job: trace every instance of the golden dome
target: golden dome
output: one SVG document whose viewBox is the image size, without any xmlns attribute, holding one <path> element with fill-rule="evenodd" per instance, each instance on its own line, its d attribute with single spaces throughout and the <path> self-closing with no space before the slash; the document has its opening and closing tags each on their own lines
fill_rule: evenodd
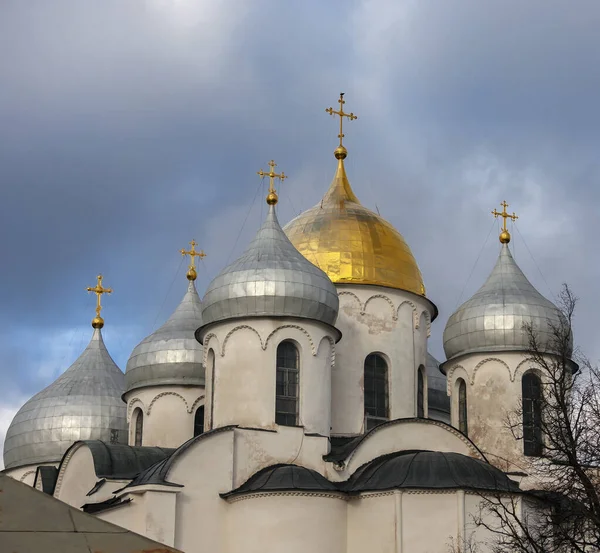
<svg viewBox="0 0 600 553">
<path fill-rule="evenodd" d="M 373 212 L 361 205 L 351 188 L 344 167 L 345 150 L 336 153 L 338 165 L 332 184 L 320 203 L 292 220 L 284 229 L 287 235 L 296 248 L 310 261 L 325 272 L 334 283 L 370 284 L 404 290 L 424 296 L 425 292 L 422 276 L 412 252 L 403 238 L 392 225 Z"/>
</svg>

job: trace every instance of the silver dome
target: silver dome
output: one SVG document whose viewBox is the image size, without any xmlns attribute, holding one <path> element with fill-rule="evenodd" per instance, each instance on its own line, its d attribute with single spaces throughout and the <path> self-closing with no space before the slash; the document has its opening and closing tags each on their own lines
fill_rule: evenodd
<svg viewBox="0 0 600 553">
<path fill-rule="evenodd" d="M 170 384 L 204 386 L 204 369 L 202 365 L 203 346 L 195 339 L 194 332 L 202 325 L 201 304 L 194 282 L 190 280 L 188 289 L 181 302 L 165 324 L 135 347 L 127 363 L 125 378 L 126 392 L 140 387 Z"/>
<path fill-rule="evenodd" d="M 530 324 L 537 336 L 541 350 L 551 351 L 552 333 L 553 325 L 561 324 L 561 316 L 555 305 L 541 295 L 528 280 L 513 259 L 507 244 L 503 244 L 497 263 L 484 285 L 449 318 L 443 334 L 444 349 L 448 359 L 469 353 L 517 350 L 526 351 L 529 347 L 529 339 L 522 325 Z"/>
<path fill-rule="evenodd" d="M 211 282 L 203 299 L 202 317 L 204 325 L 232 318 L 254 316 L 288 316 L 312 319 L 333 325 L 337 318 L 339 303 L 336 288 L 325 273 L 307 260 L 292 244 L 281 228 L 273 206 L 270 206 L 266 219 L 256 236 L 242 256 L 226 268 Z"/>
<path fill-rule="evenodd" d="M 447 393 L 447 382 L 446 377 L 439 369 L 440 364 L 434 356 L 427 352 L 426 368 L 427 376 L 428 398 L 428 410 L 429 418 L 450 423 L 450 399 Z"/>
<path fill-rule="evenodd" d="M 4 464 L 7 469 L 25 465 L 60 461 L 65 451 L 77 440 L 97 439 L 112 443 L 127 443 L 126 405 L 121 399 L 124 388 L 124 375 L 111 358 L 104 344 L 100 329 L 95 329 L 90 343 L 77 360 L 53 383 L 25 403 L 17 413 L 8 429 L 4 445 Z"/>
</svg>

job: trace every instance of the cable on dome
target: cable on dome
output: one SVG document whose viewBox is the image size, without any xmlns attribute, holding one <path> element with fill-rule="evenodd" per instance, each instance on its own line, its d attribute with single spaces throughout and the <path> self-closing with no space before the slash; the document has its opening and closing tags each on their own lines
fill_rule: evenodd
<svg viewBox="0 0 600 553">
<path fill-rule="evenodd" d="M 547 288 L 555 302 L 558 302 L 556 297 L 545 278 L 545 277 L 538 264 L 533 254 L 515 222 L 513 226 L 517 231 L 531 257 Z"/>
<path fill-rule="evenodd" d="M 465 283 L 457 300 L 454 310 L 455 312 L 458 307 L 462 298 L 467 285 L 469 282 L 488 241 L 492 231 L 497 222 L 498 221 L 494 220 L 491 226 L 484 243 L 480 250 L 478 255 L 473 266 Z"/>
<path fill-rule="evenodd" d="M 170 293 L 174 283 L 178 276 L 181 270 L 182 265 L 185 259 L 186 258 L 182 256 L 176 272 L 167 291 L 162 303 L 159 309 L 152 325 L 150 334 L 154 332 L 156 328 L 157 321 L 163 309 L 167 299 Z"/>
<path fill-rule="evenodd" d="M 240 229 L 230 253 L 226 261 L 225 266 L 228 266 L 231 258 L 234 252 L 240 237 L 253 207 L 256 201 L 258 194 L 262 187 L 263 183 L 264 177 L 260 181 L 255 193 L 252 203 L 248 211 Z"/>
</svg>

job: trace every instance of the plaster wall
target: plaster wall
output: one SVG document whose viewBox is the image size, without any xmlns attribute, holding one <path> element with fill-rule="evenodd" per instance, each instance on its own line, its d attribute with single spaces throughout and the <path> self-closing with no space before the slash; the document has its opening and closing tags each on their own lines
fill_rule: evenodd
<svg viewBox="0 0 600 553">
<path fill-rule="evenodd" d="M 346 534 L 346 501 L 338 498 L 306 494 L 266 494 L 232 502 L 228 505 L 229 511 L 227 517 L 227 553 L 307 553 L 347 553 Z M 369 548 L 362 551 L 374 551 Z"/>
<path fill-rule="evenodd" d="M 57 467 L 59 463 L 42 463 L 40 464 L 25 465 L 23 466 L 4 470 L 3 473 L 12 478 L 33 487 L 35 480 L 36 471 L 38 466 L 53 466 Z"/>
<path fill-rule="evenodd" d="M 336 325 L 342 333 L 342 338 L 336 348 L 336 362 L 332 374 L 332 435 L 356 435 L 364 432 L 364 361 L 370 353 L 381 353 L 388 363 L 389 419 L 417 416 L 416 393 L 417 387 L 416 372 L 418 367 L 426 364 L 427 339 L 430 332 L 431 304 L 422 297 L 404 291 L 376 286 L 341 284 L 337 285 L 340 307 Z M 427 396 L 426 378 L 423 396 Z"/>
<path fill-rule="evenodd" d="M 142 446 L 157 446 L 169 448 L 176 448 L 192 437 L 194 429 L 194 418 L 197 408 L 204 404 L 204 388 L 199 386 L 188 386 L 170 385 L 168 386 L 155 386 L 133 390 L 125 396 L 127 404 L 127 415 L 129 426 L 129 445 L 135 445 L 135 413 L 137 408 L 141 408 L 143 416 Z"/>
<path fill-rule="evenodd" d="M 521 380 L 524 373 L 532 368 L 532 364 L 523 352 L 497 352 L 490 354 L 474 354 L 466 355 L 453 362 L 448 362 L 445 367 L 448 377 L 448 392 L 451 398 L 451 418 L 453 426 L 458 427 L 458 379 L 462 378 L 466 382 L 468 435 L 484 453 L 489 461 L 502 470 L 509 472 L 528 472 L 530 461 L 523 454 L 523 442 L 515 438 L 507 426 L 507 417 L 519 409 L 522 395 Z"/>
<path fill-rule="evenodd" d="M 94 486 L 99 479 L 95 473 L 93 457 L 88 447 L 82 443 L 76 445 L 67 452 L 59 471 L 54 496 L 64 502 L 76 508 L 81 508 L 83 504 L 88 502 L 86 495 Z"/>
<path fill-rule="evenodd" d="M 298 348 L 300 357 L 299 374 L 299 405 L 298 422 L 307 432 L 329 437 L 331 414 L 331 366 L 335 356 L 334 330 L 329 326 L 313 321 L 285 318 L 254 318 L 242 320 L 222 322 L 210 327 L 203 338 L 206 357 L 207 393 L 205 429 L 217 428 L 231 424 L 268 429 L 276 429 L 275 416 L 276 353 L 278 344 L 286 340 L 292 341 Z"/>
</svg>

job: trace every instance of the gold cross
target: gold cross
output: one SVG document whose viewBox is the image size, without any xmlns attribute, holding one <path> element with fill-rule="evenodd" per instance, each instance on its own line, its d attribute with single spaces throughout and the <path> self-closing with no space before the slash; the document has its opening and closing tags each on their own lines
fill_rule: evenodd
<svg viewBox="0 0 600 553">
<path fill-rule="evenodd" d="M 267 175 L 270 179 L 269 186 L 269 193 L 267 197 L 267 203 L 270 205 L 274 205 L 278 202 L 278 197 L 274 187 L 274 179 L 279 178 L 281 182 L 288 177 L 283 171 L 279 174 L 275 173 L 274 169 L 277 165 L 272 159 L 268 164 L 270 168 L 270 172 L 265 172 L 261 169 L 256 173 L 263 178 Z"/>
<path fill-rule="evenodd" d="M 191 247 L 189 251 L 184 250 L 186 249 L 181 249 L 180 252 L 183 256 L 188 255 L 190 256 L 190 264 L 186 276 L 188 280 L 193 281 L 197 279 L 197 273 L 195 267 L 195 257 L 202 259 L 207 255 L 201 250 L 197 252 L 195 248 L 197 244 L 194 239 L 189 243 Z"/>
<path fill-rule="evenodd" d="M 357 119 L 357 116 L 352 113 L 354 112 L 348 113 L 344 112 L 343 107 L 345 103 L 344 97 L 344 93 L 340 93 L 340 97 L 338 100 L 340 107 L 339 111 L 334 110 L 332 107 L 325 109 L 326 112 L 333 116 L 337 114 L 340 118 L 340 131 L 338 137 L 340 141 L 339 147 L 343 146 L 342 140 L 345 135 L 343 133 L 343 118 L 346 117 L 351 121 Z"/>
<path fill-rule="evenodd" d="M 102 307 L 101 304 L 101 297 L 103 293 L 110 294 L 114 291 L 110 288 L 103 288 L 102 283 L 103 276 L 101 274 L 97 276 L 97 285 L 94 287 L 88 287 L 85 289 L 89 292 L 94 292 L 97 296 L 96 317 L 92 321 L 92 326 L 99 329 L 104 326 L 104 321 L 100 315 Z"/>
<path fill-rule="evenodd" d="M 509 218 L 514 221 L 519 218 L 515 213 L 511 214 L 507 213 L 506 209 L 508 205 L 505 200 L 501 204 L 503 208 L 503 212 L 499 212 L 495 209 L 491 212 L 495 218 L 499 217 L 503 217 L 503 224 L 502 231 L 500 235 L 500 241 L 503 243 L 510 243 L 510 234 L 507 229 L 506 223 Z"/>
</svg>

